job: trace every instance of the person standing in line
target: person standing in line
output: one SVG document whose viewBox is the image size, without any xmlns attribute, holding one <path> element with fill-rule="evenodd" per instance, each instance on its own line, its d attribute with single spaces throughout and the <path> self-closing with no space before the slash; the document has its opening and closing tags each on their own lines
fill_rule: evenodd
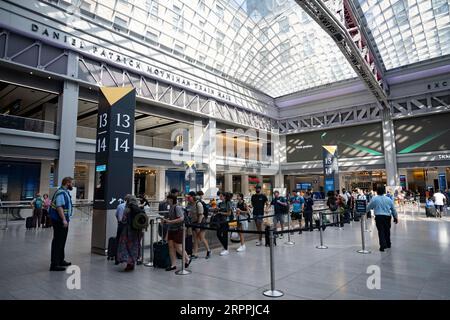
<svg viewBox="0 0 450 320">
<path fill-rule="evenodd" d="M 117 206 L 115 215 L 118 225 L 117 224 L 116 239 L 116 245 L 115 264 L 118 266 L 119 262 L 117 258 L 117 249 L 119 244 L 119 240 L 122 233 L 124 227 L 125 227 L 126 223 L 123 222 L 123 218 L 127 203 L 131 196 L 130 194 L 127 194 L 124 199 L 124 202 L 121 203 Z"/>
<path fill-rule="evenodd" d="M 444 206 L 446 202 L 446 198 L 444 194 L 440 192 L 439 188 L 436 193 L 434 193 L 433 197 L 436 210 L 436 216 L 440 218 L 442 218 L 442 214 L 444 210 Z"/>
<path fill-rule="evenodd" d="M 385 187 L 380 185 L 377 189 L 377 196 L 373 197 L 371 201 L 368 206 L 368 210 L 374 209 L 376 225 L 378 232 L 380 248 L 379 251 L 384 252 L 386 248 L 391 248 L 390 232 L 391 224 L 391 216 L 393 216 L 395 225 L 398 223 L 398 216 L 392 199 L 385 195 Z"/>
<path fill-rule="evenodd" d="M 255 220 L 257 231 L 261 232 L 262 230 L 262 226 L 264 214 L 265 210 L 267 209 L 269 204 L 267 196 L 265 194 L 261 193 L 261 186 L 257 185 L 255 189 L 256 193 L 252 195 L 251 200 L 251 206 L 253 210 L 253 217 Z M 256 242 L 256 246 L 261 246 L 262 244 L 262 232 L 258 235 L 260 240 Z"/>
<path fill-rule="evenodd" d="M 177 262 L 176 252 L 184 255 L 185 259 L 185 268 L 188 268 L 191 262 L 188 255 L 186 251 L 182 252 L 183 232 L 183 226 L 185 217 L 184 210 L 181 205 L 177 203 L 178 201 L 177 196 L 173 194 L 169 194 L 167 197 L 170 206 L 169 213 L 167 218 L 162 219 L 162 222 L 169 225 L 168 230 L 168 241 L 171 264 L 165 271 L 171 271 L 176 270 L 176 260 Z"/>
<path fill-rule="evenodd" d="M 238 193 L 237 196 L 237 200 L 238 200 L 237 204 L 236 213 L 236 220 L 238 220 L 238 226 L 239 230 L 247 230 L 248 228 L 248 220 L 250 217 L 249 210 L 247 204 L 245 203 L 244 196 L 242 193 Z M 241 252 L 246 250 L 245 242 L 244 239 L 244 235 L 243 233 L 239 233 L 240 239 L 240 246 L 237 250 L 237 252 Z"/>
<path fill-rule="evenodd" d="M 310 232 L 312 232 L 314 227 L 313 226 L 313 209 L 314 201 L 311 193 L 307 192 L 305 196 L 304 202 L 304 206 L 305 224 L 305 228 L 307 231 L 309 227 Z"/>
<path fill-rule="evenodd" d="M 195 236 L 197 242 L 194 242 L 194 255 L 196 256 L 198 253 L 198 248 L 201 242 L 204 244 L 207 251 L 206 254 L 205 259 L 209 259 L 211 254 L 211 250 L 208 242 L 205 235 L 206 235 L 206 231 L 207 230 L 198 228 L 194 233 L 194 238 Z M 201 190 L 197 192 L 196 203 L 197 206 L 201 205 L 202 207 L 202 212 L 203 214 L 198 216 L 198 222 L 196 222 L 202 225 L 206 225 L 208 221 L 207 222 L 208 218 L 209 208 L 203 200 L 203 195 L 205 194 Z"/>
<path fill-rule="evenodd" d="M 35 197 L 32 201 L 31 204 L 33 211 L 33 224 L 36 228 L 36 226 L 39 228 L 41 226 L 43 210 L 43 200 L 40 193 L 38 192 Z"/>
<path fill-rule="evenodd" d="M 50 271 L 65 271 L 66 267 L 71 265 L 71 263 L 65 260 L 65 246 L 68 234 L 69 224 L 73 211 L 72 199 L 69 191 L 73 190 L 73 177 L 64 177 L 61 186 L 54 194 L 49 211 L 52 220 L 53 234 L 53 238 L 51 246 L 51 260 Z"/>
<path fill-rule="evenodd" d="M 198 224 L 202 222 L 204 217 L 203 206 L 200 202 L 197 201 L 197 195 L 195 191 L 190 191 L 186 196 L 186 210 L 189 217 L 190 223 L 194 224 Z M 193 248 L 191 256 L 192 259 L 198 259 L 198 250 L 199 244 L 197 235 L 200 229 L 195 227 L 189 227 L 191 230 L 193 241 Z M 189 255 L 189 250 L 185 249 L 188 253 Z M 188 230 L 187 231 L 187 235 L 189 235 Z M 186 247 L 187 249 L 187 244 Z"/>
<path fill-rule="evenodd" d="M 273 224 L 275 229 L 277 229 L 277 225 L 279 224 L 282 232 L 284 229 L 284 217 L 287 212 L 288 207 L 287 200 L 283 197 L 281 197 L 279 191 L 275 191 L 274 193 L 274 197 L 271 202 L 271 205 L 275 206 L 274 207 L 274 211 Z M 283 233 L 281 233 L 281 237 L 283 237 Z M 276 237 L 278 236 L 277 234 Z"/>
<path fill-rule="evenodd" d="M 233 219 L 231 197 L 232 199 L 232 194 L 227 192 L 225 193 L 220 193 L 219 197 L 220 201 L 216 210 L 217 222 L 217 237 L 224 248 L 219 255 L 224 256 L 229 255 L 228 246 L 228 233 L 229 227 L 228 222 Z"/>
<path fill-rule="evenodd" d="M 299 230 L 300 228 L 299 234 L 303 233 L 302 232 L 302 213 L 304 209 L 304 198 L 298 194 L 296 190 L 295 189 L 292 193 L 292 198 L 291 196 L 290 201 L 292 208 L 292 213 L 291 213 L 293 220 L 298 220 L 299 224 Z"/>
</svg>

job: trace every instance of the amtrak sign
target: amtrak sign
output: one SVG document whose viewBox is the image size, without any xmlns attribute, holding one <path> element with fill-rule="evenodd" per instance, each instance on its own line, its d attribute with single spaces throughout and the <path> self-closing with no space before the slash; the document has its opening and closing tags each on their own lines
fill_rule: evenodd
<svg viewBox="0 0 450 320">
<path fill-rule="evenodd" d="M 140 73 L 156 79 L 178 85 L 183 87 L 228 101 L 232 101 L 232 97 L 228 94 L 209 86 L 167 70 L 115 51 L 110 50 L 97 44 L 88 41 L 68 34 L 46 26 L 35 23 L 31 23 L 30 28 L 31 32 L 46 40 L 59 43 L 60 45 L 67 46 L 82 53 L 99 59 L 108 63 L 118 64 L 126 68 L 134 70 Z"/>
</svg>

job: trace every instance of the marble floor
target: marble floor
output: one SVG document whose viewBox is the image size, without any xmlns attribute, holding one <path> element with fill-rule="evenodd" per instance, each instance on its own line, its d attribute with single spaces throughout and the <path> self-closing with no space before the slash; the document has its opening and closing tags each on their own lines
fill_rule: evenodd
<svg viewBox="0 0 450 320">
<path fill-rule="evenodd" d="M 247 242 L 247 251 L 240 253 L 235 252 L 237 245 L 232 243 L 229 256 L 222 257 L 218 255 L 219 249 L 214 250 L 212 258 L 195 260 L 190 266 L 191 274 L 182 276 L 160 269 L 138 266 L 134 272 L 126 273 L 102 256 L 92 255 L 90 249 L 91 220 L 76 218 L 71 224 L 66 251 L 66 258 L 81 269 L 81 289 L 68 290 L 66 282 L 70 275 L 64 272 L 48 272 L 52 229 L 25 230 L 23 222 L 12 222 L 7 230 L 0 230 L 0 299 L 192 299 L 269 299 L 261 294 L 269 285 L 269 249 L 263 246 L 257 248 L 254 241 Z M 400 216 L 400 222 L 392 228 L 392 248 L 386 252 L 379 252 L 376 230 L 373 220 L 368 226 L 374 232 L 366 232 L 367 246 L 373 253 L 364 255 L 356 252 L 361 246 L 361 231 L 359 222 L 354 222 L 343 229 L 328 227 L 324 233 L 324 243 L 330 248 L 321 250 L 315 248 L 319 243 L 319 231 L 307 232 L 291 237 L 296 244 L 290 247 L 284 244 L 287 236 L 278 240 L 278 246 L 274 249 L 276 289 L 282 290 L 285 294 L 281 299 L 450 299 L 450 217 L 428 219 L 417 213 L 408 213 Z M 380 271 L 380 289 L 369 289 L 367 285 L 368 279 L 372 274 L 367 272 L 369 266 L 378 266 Z"/>
</svg>

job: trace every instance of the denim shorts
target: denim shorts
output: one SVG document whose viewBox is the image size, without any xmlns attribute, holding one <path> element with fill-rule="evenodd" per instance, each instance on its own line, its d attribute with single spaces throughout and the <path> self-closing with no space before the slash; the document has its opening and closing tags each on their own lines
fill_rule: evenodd
<svg viewBox="0 0 450 320">
<path fill-rule="evenodd" d="M 255 223 L 262 223 L 263 221 L 264 215 L 262 214 L 260 215 L 253 215 L 253 216 Z"/>
<path fill-rule="evenodd" d="M 278 221 L 280 224 L 284 224 L 284 214 L 275 214 L 273 217 L 273 221 L 274 225 L 276 225 Z"/>
</svg>

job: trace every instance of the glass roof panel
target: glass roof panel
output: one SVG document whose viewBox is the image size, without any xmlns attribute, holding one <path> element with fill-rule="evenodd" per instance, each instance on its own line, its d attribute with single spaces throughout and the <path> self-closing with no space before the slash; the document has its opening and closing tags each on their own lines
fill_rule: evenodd
<svg viewBox="0 0 450 320">
<path fill-rule="evenodd" d="M 114 27 L 133 36 L 138 36 L 149 43 L 219 75 L 261 91 L 273 97 L 277 97 L 298 91 L 355 77 L 356 74 L 328 34 L 302 10 L 293 0 L 116 0 L 84 0 L 80 3 L 90 3 L 90 11 L 99 17 L 114 22 Z"/>
<path fill-rule="evenodd" d="M 450 0 L 359 0 L 360 7 L 377 46 L 386 69 L 390 69 L 450 54 L 450 17 L 449 10 Z"/>
</svg>

